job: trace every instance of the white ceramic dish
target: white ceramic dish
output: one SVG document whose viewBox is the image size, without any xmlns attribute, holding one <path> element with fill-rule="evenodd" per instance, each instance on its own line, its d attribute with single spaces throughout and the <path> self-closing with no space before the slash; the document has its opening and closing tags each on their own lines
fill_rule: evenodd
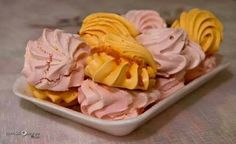
<svg viewBox="0 0 236 144">
<path fill-rule="evenodd" d="M 134 130 L 165 109 L 186 95 L 206 82 L 213 77 L 218 73 L 229 66 L 228 62 L 227 64 L 222 64 L 218 66 L 212 71 L 196 79 L 181 89 L 165 99 L 159 102 L 142 114 L 135 118 L 129 119 L 128 120 L 112 121 L 103 120 L 91 117 L 75 111 L 67 108 L 62 107 L 52 103 L 34 98 L 31 93 L 28 89 L 28 85 L 24 77 L 21 77 L 16 80 L 13 87 L 13 91 L 17 96 L 33 103 L 45 110 L 80 123 L 99 130 L 110 134 L 118 136 L 122 136 L 126 135 L 130 133 Z"/>
</svg>

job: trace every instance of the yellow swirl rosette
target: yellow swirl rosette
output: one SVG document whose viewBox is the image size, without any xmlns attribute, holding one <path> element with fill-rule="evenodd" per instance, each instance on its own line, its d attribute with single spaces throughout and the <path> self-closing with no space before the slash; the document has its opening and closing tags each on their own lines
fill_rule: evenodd
<svg viewBox="0 0 236 144">
<path fill-rule="evenodd" d="M 157 67 L 157 65 L 153 59 L 151 54 L 143 46 L 136 42 L 136 40 L 131 37 L 127 37 L 122 35 L 119 36 L 111 33 L 103 36 L 103 44 L 101 47 L 92 49 L 91 54 L 87 60 L 87 65 L 85 69 L 85 74 L 93 79 L 91 80 L 111 86 L 124 88 L 131 89 L 141 89 L 146 90 L 155 83 L 155 78 Z"/>
<path fill-rule="evenodd" d="M 197 9 L 193 9 L 187 12 L 183 12 L 178 20 L 175 21 L 172 25 L 173 28 L 183 28 L 188 34 L 190 38 L 190 39 L 199 44 L 207 55 L 211 55 L 218 51 L 218 50 L 223 39 L 223 26 L 219 19 L 214 16 L 214 14 L 209 11 Z"/>
<path fill-rule="evenodd" d="M 112 33 L 119 35 L 123 35 L 129 37 L 129 36 L 134 37 L 138 35 L 139 33 L 137 29 L 126 19 L 123 17 L 113 13 L 95 13 L 86 17 L 83 21 L 83 23 L 79 33 L 82 39 L 89 44 L 92 48 L 100 46 L 102 44 L 102 40 L 101 37 L 107 34 Z"/>
<path fill-rule="evenodd" d="M 92 47 L 91 54 L 87 60 L 87 65 L 85 69 L 85 74 L 90 77 L 93 81 L 104 84 L 110 86 L 131 89 L 141 89 L 146 90 L 155 82 L 155 78 L 157 67 L 157 65 L 149 51 L 140 44 L 134 39 L 139 33 L 133 25 L 129 21 L 122 17 L 116 14 L 110 13 L 96 13 L 88 16 L 83 22 L 80 32 L 80 36 L 86 43 Z"/>
<path fill-rule="evenodd" d="M 37 99 L 47 100 L 59 105 L 66 107 L 72 106 L 77 104 L 78 103 L 77 100 L 78 93 L 77 89 L 73 89 L 72 91 L 72 89 L 68 91 L 59 92 L 46 90 L 42 90 L 38 89 L 33 86 L 29 86 L 32 93 L 34 97 L 39 98 Z"/>
</svg>

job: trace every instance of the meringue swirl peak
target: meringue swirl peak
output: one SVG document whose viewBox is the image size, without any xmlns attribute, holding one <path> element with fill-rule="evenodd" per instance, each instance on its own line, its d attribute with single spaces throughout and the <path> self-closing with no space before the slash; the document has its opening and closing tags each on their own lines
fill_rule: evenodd
<svg viewBox="0 0 236 144">
<path fill-rule="evenodd" d="M 42 89 L 56 91 L 64 91 L 69 90 L 70 87 L 76 87 L 80 85 L 84 78 L 84 70 L 86 59 L 90 50 L 90 48 L 85 43 L 81 41 L 78 35 L 66 33 L 58 29 L 54 30 L 48 29 L 44 29 L 41 37 L 37 40 L 33 41 L 29 41 L 26 48 L 25 59 L 24 67 L 22 71 L 23 74 L 26 78 L 29 83 L 34 86 L 38 89 Z"/>
<path fill-rule="evenodd" d="M 135 28 L 133 24 L 123 17 L 117 14 L 113 13 L 94 13 L 92 14 L 91 14 L 84 19 L 79 33 L 80 35 L 84 40 L 84 41 L 88 43 L 92 48 L 100 46 L 101 43 L 103 42 L 101 38 L 104 35 L 111 33 L 119 35 L 123 35 L 129 37 L 134 37 L 138 35 L 139 33 L 137 29 Z"/>
<path fill-rule="evenodd" d="M 196 67 L 204 60 L 205 56 L 204 52 L 202 51 L 200 46 L 196 43 L 188 39 L 187 33 L 182 29 L 165 28 L 161 28 L 159 29 L 151 29 L 140 35 L 136 38 L 143 46 L 149 50 L 157 63 L 159 63 L 160 67 L 158 69 L 158 74 L 166 76 L 172 75 L 184 70 L 188 70 L 192 69 Z"/>
<path fill-rule="evenodd" d="M 142 33 L 150 29 L 152 29 L 165 28 L 167 25 L 165 21 L 160 15 L 159 13 L 153 10 L 129 10 L 124 16 L 127 20 L 131 22 L 139 31 L 141 33 Z"/>
<path fill-rule="evenodd" d="M 95 81 L 101 83 L 111 86 L 124 88 L 131 89 L 141 89 L 146 90 L 155 83 L 155 74 L 157 70 L 157 64 L 154 60 L 150 52 L 141 45 L 134 39 L 132 37 L 118 36 L 114 34 L 108 34 L 104 36 L 104 45 L 101 47 L 92 49 L 91 54 L 87 60 L 87 65 L 85 70 L 85 74 L 90 77 Z"/>
<path fill-rule="evenodd" d="M 187 12 L 183 12 L 178 20 L 175 21 L 172 25 L 173 28 L 183 28 L 188 34 L 191 40 L 199 44 L 203 50 L 207 55 L 212 55 L 219 50 L 221 42 L 222 42 L 223 38 L 223 25 L 221 22 L 212 12 L 195 8 Z"/>
</svg>

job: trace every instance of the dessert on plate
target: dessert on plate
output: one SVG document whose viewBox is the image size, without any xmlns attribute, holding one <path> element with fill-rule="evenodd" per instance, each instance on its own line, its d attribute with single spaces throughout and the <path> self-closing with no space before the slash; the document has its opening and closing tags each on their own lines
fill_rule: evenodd
<svg viewBox="0 0 236 144">
<path fill-rule="evenodd" d="M 64 107 L 79 106 L 80 110 L 77 111 L 86 115 L 105 120 L 122 120 L 136 117 L 144 112 L 154 105 L 177 91 L 198 77 L 214 69 L 217 65 L 215 55 L 219 49 L 223 38 L 223 26 L 219 19 L 212 13 L 206 10 L 194 9 L 182 13 L 173 23 L 169 28 L 159 13 L 153 10 L 130 10 L 126 14 L 120 15 L 113 13 L 94 13 L 89 15 L 84 19 L 78 34 L 70 34 L 58 29 L 54 30 L 45 28 L 40 39 L 33 41 L 29 41 L 26 48 L 24 68 L 22 72 L 26 79 L 33 96 L 39 99 L 49 101 L 53 103 Z"/>
<path fill-rule="evenodd" d="M 223 25 L 220 21 L 212 12 L 195 8 L 187 12 L 183 12 L 180 16 L 180 18 L 175 21 L 172 25 L 171 27 L 176 28 L 181 28 L 187 32 L 190 39 L 199 44 L 204 52 L 205 52 L 206 56 L 205 60 L 197 67 L 186 74 L 186 82 L 189 82 L 194 79 L 208 72 L 213 69 L 216 65 L 216 60 L 215 53 L 219 50 L 221 42 L 222 42 L 223 38 Z"/>
<path fill-rule="evenodd" d="M 67 106 L 68 105 L 76 104 L 77 96 L 76 90 L 81 84 L 84 79 L 84 73 L 85 61 L 87 57 L 90 50 L 89 46 L 82 41 L 81 41 L 79 36 L 74 34 L 65 33 L 61 30 L 56 30 L 44 29 L 41 37 L 37 40 L 28 42 L 26 49 L 24 66 L 22 72 L 26 79 L 29 84 L 34 96 L 40 99 L 46 99 L 58 104 Z"/>
</svg>

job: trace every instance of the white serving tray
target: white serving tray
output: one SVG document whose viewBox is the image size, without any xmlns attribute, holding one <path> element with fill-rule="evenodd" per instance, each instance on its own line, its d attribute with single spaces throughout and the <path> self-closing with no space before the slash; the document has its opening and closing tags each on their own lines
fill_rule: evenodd
<svg viewBox="0 0 236 144">
<path fill-rule="evenodd" d="M 229 66 L 229 63 L 225 63 L 227 64 L 222 64 L 218 65 L 215 69 L 208 73 L 196 79 L 185 86 L 170 96 L 159 102 L 153 106 L 145 112 L 137 117 L 125 120 L 113 121 L 104 120 L 88 116 L 81 113 L 49 102 L 34 98 L 28 88 L 28 85 L 24 77 L 21 77 L 16 80 L 13 87 L 13 91 L 17 96 L 33 103 L 43 109 L 50 112 L 72 120 L 74 121 L 88 126 L 110 134 L 118 136 L 122 136 L 126 135 L 130 133 L 156 115 L 170 106 L 186 95 L 206 82 L 213 77 L 218 73 L 223 70 Z"/>
</svg>

